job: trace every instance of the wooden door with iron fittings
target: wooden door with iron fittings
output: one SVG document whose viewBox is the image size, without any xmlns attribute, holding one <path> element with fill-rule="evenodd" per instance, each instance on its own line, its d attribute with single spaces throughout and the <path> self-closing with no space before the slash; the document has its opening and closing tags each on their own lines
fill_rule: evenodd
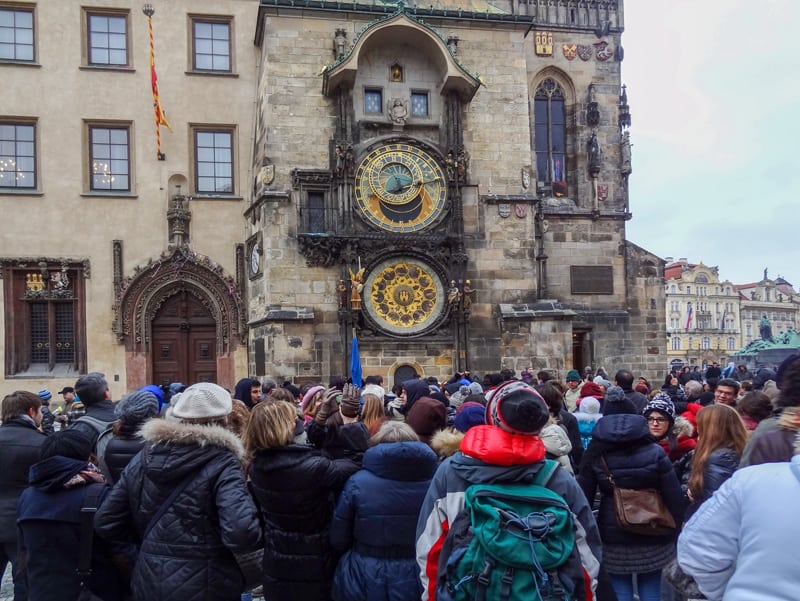
<svg viewBox="0 0 800 601">
<path fill-rule="evenodd" d="M 189 385 L 201 381 L 216 382 L 216 324 L 210 312 L 197 298 L 186 292 L 182 291 L 167 300 L 158 311 L 152 323 L 152 343 L 151 348 L 153 383 L 160 385 L 177 382 Z"/>
</svg>

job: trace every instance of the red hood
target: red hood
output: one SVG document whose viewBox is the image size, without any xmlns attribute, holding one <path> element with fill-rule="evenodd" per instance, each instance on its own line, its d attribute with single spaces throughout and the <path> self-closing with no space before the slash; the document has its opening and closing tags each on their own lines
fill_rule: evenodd
<svg viewBox="0 0 800 601">
<path fill-rule="evenodd" d="M 545 458 L 545 448 L 541 439 L 537 436 L 510 433 L 495 426 L 479 425 L 469 429 L 462 440 L 459 449 L 466 455 L 480 460 L 492 465 L 504 466 L 523 465 L 540 461 Z"/>
<path fill-rule="evenodd" d="M 670 452 L 668 439 L 663 439 L 658 442 L 668 456 L 671 461 L 675 461 L 696 447 L 697 442 L 694 438 L 684 435 L 679 435 L 676 440 L 677 444 L 674 450 Z"/>
</svg>

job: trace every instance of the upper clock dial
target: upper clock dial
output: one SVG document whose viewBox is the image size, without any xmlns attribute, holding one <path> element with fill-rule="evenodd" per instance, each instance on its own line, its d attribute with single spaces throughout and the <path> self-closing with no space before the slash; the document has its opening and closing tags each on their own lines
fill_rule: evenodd
<svg viewBox="0 0 800 601">
<path fill-rule="evenodd" d="M 357 205 L 370 223 L 384 230 L 394 232 L 413 232 L 422 230 L 434 223 L 444 210 L 447 188 L 443 171 L 433 157 L 426 152 L 409 144 L 397 144 L 382 145 L 368 154 L 361 162 L 355 174 L 355 196 Z"/>
</svg>

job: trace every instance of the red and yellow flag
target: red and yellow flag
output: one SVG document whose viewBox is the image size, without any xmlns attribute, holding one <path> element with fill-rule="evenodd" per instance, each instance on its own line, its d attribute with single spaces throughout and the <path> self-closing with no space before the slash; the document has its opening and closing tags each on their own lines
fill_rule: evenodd
<svg viewBox="0 0 800 601">
<path fill-rule="evenodd" d="M 157 148 L 157 152 L 159 160 L 163 160 L 164 156 L 161 151 L 160 126 L 165 125 L 171 133 L 172 130 L 161 104 L 158 89 L 157 75 L 155 65 L 154 40 L 152 22 L 152 16 L 148 15 L 149 42 L 150 48 L 150 62 L 151 84 L 155 117 Z"/>
</svg>

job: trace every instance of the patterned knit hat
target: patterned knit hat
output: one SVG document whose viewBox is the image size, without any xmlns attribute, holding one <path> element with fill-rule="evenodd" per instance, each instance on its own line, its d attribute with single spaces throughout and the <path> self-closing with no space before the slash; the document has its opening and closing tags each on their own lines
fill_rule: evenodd
<svg viewBox="0 0 800 601">
<path fill-rule="evenodd" d="M 45 389 L 43 389 L 38 392 L 38 396 L 41 398 L 43 406 L 44 405 L 48 405 L 50 400 L 52 397 L 52 395 L 49 390 Z"/>
<path fill-rule="evenodd" d="M 200 382 L 190 386 L 183 392 L 173 397 L 171 408 L 171 415 L 181 420 L 220 418 L 227 416 L 232 411 L 232 402 L 231 395 L 223 388 L 217 384 L 206 382 Z"/>
<path fill-rule="evenodd" d="M 674 405 L 669 395 L 663 392 L 659 392 L 649 401 L 643 410 L 642 414 L 647 418 L 651 413 L 656 411 L 668 417 L 671 423 L 674 423 L 675 417 L 675 410 Z"/>
<path fill-rule="evenodd" d="M 521 381 L 512 380 L 505 383 L 495 389 L 486 408 L 486 423 L 499 427 L 509 432 L 519 434 L 538 435 L 540 431 L 548 422 L 550 415 L 547 405 L 540 395 L 529 385 Z"/>
<path fill-rule="evenodd" d="M 115 407 L 115 414 L 118 418 L 122 418 L 131 423 L 143 422 L 145 420 L 158 414 L 159 408 L 159 403 L 158 399 L 152 392 L 144 390 L 139 390 L 125 396 Z"/>
</svg>

